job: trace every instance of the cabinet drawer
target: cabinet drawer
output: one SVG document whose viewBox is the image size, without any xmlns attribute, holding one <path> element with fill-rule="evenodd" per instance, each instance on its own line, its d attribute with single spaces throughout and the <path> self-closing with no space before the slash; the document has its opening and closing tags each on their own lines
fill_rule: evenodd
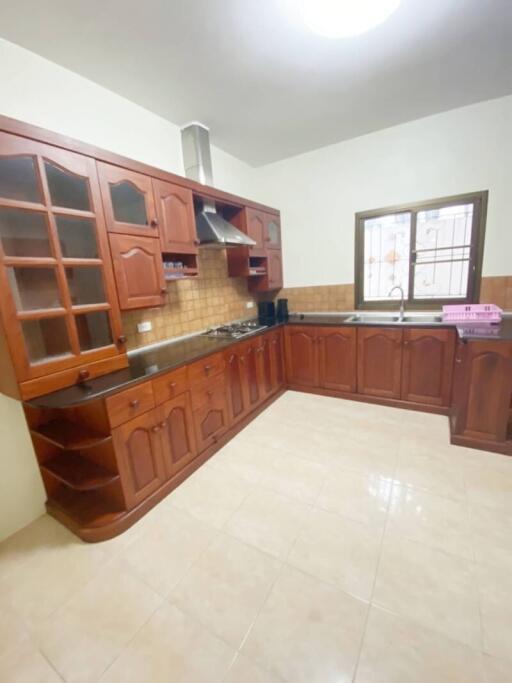
<svg viewBox="0 0 512 683">
<path fill-rule="evenodd" d="M 197 383 L 224 373 L 225 363 L 222 352 L 217 354 L 213 354 L 189 366 L 188 375 L 191 388 Z"/>
<path fill-rule="evenodd" d="M 155 404 L 158 405 L 172 399 L 188 390 L 189 386 L 187 371 L 187 367 L 183 367 L 152 380 Z"/>
<path fill-rule="evenodd" d="M 155 404 L 151 382 L 147 382 L 122 392 L 106 399 L 106 406 L 109 418 L 110 424 L 112 428 L 124 423 L 133 418 L 153 408 Z"/>
<path fill-rule="evenodd" d="M 223 376 L 218 376 L 211 380 L 207 380 L 200 383 L 192 384 L 191 390 L 192 400 L 192 406 L 194 410 L 214 402 L 220 397 L 225 398 L 225 380 Z"/>
</svg>

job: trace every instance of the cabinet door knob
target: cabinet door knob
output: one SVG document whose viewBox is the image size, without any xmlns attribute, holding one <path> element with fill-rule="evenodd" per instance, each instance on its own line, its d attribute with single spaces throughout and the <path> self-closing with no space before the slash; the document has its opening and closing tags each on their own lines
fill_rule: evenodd
<svg viewBox="0 0 512 683">
<path fill-rule="evenodd" d="M 90 372 L 87 370 L 80 370 L 78 374 L 78 377 L 79 381 L 83 381 L 89 378 L 90 376 Z"/>
<path fill-rule="evenodd" d="M 171 390 L 173 390 L 174 392 L 174 390 L 177 385 L 178 384 L 174 381 L 172 382 L 171 382 L 169 386 L 170 386 Z"/>
<path fill-rule="evenodd" d="M 150 226 L 154 228 L 156 228 L 158 225 L 158 221 L 156 219 L 152 219 L 150 222 Z"/>
<path fill-rule="evenodd" d="M 163 420 L 160 424 L 160 426 L 162 429 L 165 428 L 166 424 L 165 420 L 164 422 Z"/>
<path fill-rule="evenodd" d="M 212 398 L 214 394 L 215 393 L 211 390 L 208 390 L 207 392 L 207 396 L 210 398 Z"/>
<path fill-rule="evenodd" d="M 127 341 L 127 337 L 123 334 L 124 335 L 120 335 L 117 340 L 119 344 L 125 344 Z"/>
<path fill-rule="evenodd" d="M 158 425 L 156 425 L 152 427 L 152 431 L 155 433 L 159 431 L 160 430 L 160 426 Z"/>
<path fill-rule="evenodd" d="M 204 367 L 204 371 L 207 375 L 213 367 L 212 365 L 211 365 L 205 365 Z"/>
<path fill-rule="evenodd" d="M 461 358 L 456 357 L 455 362 L 459 364 L 462 362 L 461 359 Z"/>
<path fill-rule="evenodd" d="M 404 342 L 404 346 L 408 346 L 409 345 L 409 341 L 407 340 L 405 341 Z"/>
<path fill-rule="evenodd" d="M 129 402 L 129 406 L 132 408 L 137 408 L 139 405 L 139 401 L 138 399 L 134 399 Z"/>
<path fill-rule="evenodd" d="M 194 245 L 198 246 L 200 243 L 201 242 L 197 239 L 194 239 L 193 241 Z"/>
<path fill-rule="evenodd" d="M 162 294 L 166 294 L 167 293 L 167 289 L 166 286 L 162 286 L 160 289 L 160 293 Z"/>
</svg>

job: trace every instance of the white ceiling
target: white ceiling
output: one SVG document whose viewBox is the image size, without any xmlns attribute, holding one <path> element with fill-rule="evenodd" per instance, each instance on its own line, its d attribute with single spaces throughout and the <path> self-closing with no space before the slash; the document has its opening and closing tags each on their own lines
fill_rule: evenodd
<svg viewBox="0 0 512 683">
<path fill-rule="evenodd" d="M 210 126 L 212 143 L 255 166 L 420 117 L 512 92 L 512 0 L 403 0 L 397 12 L 382 25 L 357 38 L 334 40 L 313 35 L 300 21 L 294 0 L 57 0 L 2 0 L 0 7 L 0 35 L 82 75 L 180 125 L 196 119 Z"/>
</svg>

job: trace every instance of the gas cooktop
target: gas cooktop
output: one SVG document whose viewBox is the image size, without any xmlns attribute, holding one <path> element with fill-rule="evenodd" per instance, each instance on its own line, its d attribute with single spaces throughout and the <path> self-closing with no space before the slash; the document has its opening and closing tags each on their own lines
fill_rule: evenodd
<svg viewBox="0 0 512 683">
<path fill-rule="evenodd" d="M 253 333 L 257 332 L 266 328 L 266 325 L 262 325 L 257 321 L 246 321 L 244 322 L 220 326 L 206 331 L 203 335 L 211 337 L 228 338 L 237 339 Z"/>
</svg>

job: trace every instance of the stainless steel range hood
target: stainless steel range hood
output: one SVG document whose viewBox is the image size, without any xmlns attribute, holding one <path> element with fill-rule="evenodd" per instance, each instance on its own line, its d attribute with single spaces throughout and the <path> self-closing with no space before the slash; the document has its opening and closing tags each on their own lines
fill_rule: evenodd
<svg viewBox="0 0 512 683">
<path fill-rule="evenodd" d="M 209 138 L 209 128 L 199 123 L 195 122 L 184 126 L 181 130 L 185 176 L 203 184 L 213 185 L 213 177 Z M 243 246 L 254 246 L 256 243 L 217 213 L 214 201 L 204 200 L 202 210 L 196 214 L 196 228 L 199 241 L 201 247 L 220 248 Z"/>
</svg>

